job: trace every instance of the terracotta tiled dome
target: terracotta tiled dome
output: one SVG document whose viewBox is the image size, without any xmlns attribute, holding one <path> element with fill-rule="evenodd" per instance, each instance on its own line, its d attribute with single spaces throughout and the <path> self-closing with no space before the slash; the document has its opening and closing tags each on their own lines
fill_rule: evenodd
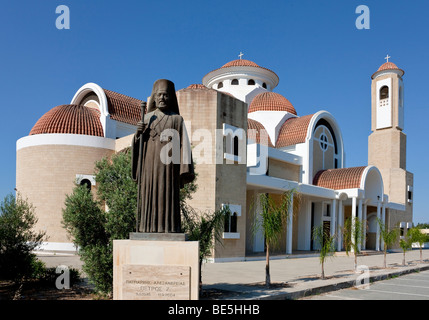
<svg viewBox="0 0 429 320">
<path fill-rule="evenodd" d="M 281 128 L 277 139 L 276 146 L 278 148 L 282 148 L 284 147 L 301 143 L 304 143 L 307 135 L 308 127 L 312 118 L 315 115 L 311 114 L 313 115 L 308 115 L 300 117 L 295 118 L 291 118 L 285 121 Z"/>
<path fill-rule="evenodd" d="M 335 169 L 323 170 L 318 172 L 315 176 L 313 180 L 314 185 L 326 188 L 337 190 L 341 189 L 360 188 L 362 175 L 366 167 L 362 166 L 358 167 Z"/>
<path fill-rule="evenodd" d="M 265 143 L 268 143 L 268 146 L 274 148 L 274 145 L 273 145 L 269 136 L 267 132 L 266 135 L 267 140 L 265 138 L 261 140 L 261 131 L 265 129 L 263 125 L 259 122 L 255 120 L 249 118 L 247 127 L 248 127 L 247 135 L 248 139 L 252 140 L 257 143 L 265 145 Z"/>
<path fill-rule="evenodd" d="M 396 66 L 397 65 L 391 62 L 387 62 L 380 66 L 381 67 L 377 70 L 380 71 L 396 69 L 400 69 Z"/>
<path fill-rule="evenodd" d="M 286 111 L 295 115 L 297 115 L 297 113 L 290 101 L 283 96 L 277 93 L 271 92 L 264 92 L 257 95 L 252 101 L 249 107 L 248 113 L 259 111 Z"/>
<path fill-rule="evenodd" d="M 106 95 L 110 117 L 112 120 L 116 120 L 120 122 L 127 123 L 132 125 L 136 125 L 141 119 L 141 106 L 142 100 L 134 98 L 112 91 L 105 89 L 103 89 Z"/>
<path fill-rule="evenodd" d="M 97 136 L 103 137 L 104 135 L 102 125 L 100 119 L 100 114 L 97 110 L 79 105 L 62 105 L 53 108 L 42 116 L 36 123 L 30 132 L 30 135 L 54 133 L 71 134 L 77 134 Z"/>
<path fill-rule="evenodd" d="M 398 68 L 396 64 L 392 62 L 387 62 L 383 64 L 382 64 L 377 71 L 372 76 L 373 79 L 377 73 L 382 71 L 391 70 L 396 70 L 402 73 L 401 77 L 405 72 L 402 69 Z"/>
<path fill-rule="evenodd" d="M 208 89 L 207 87 L 202 84 L 193 84 L 189 85 L 186 89 Z"/>
<path fill-rule="evenodd" d="M 227 68 L 236 67 L 252 67 L 259 68 L 270 71 L 272 73 L 277 77 L 277 75 L 271 70 L 267 68 L 259 66 L 259 65 L 252 61 L 244 59 L 239 59 L 228 62 L 221 67 L 215 70 L 213 71 L 215 71 Z"/>
<path fill-rule="evenodd" d="M 229 62 L 222 66 L 221 68 L 226 68 L 231 67 L 242 66 L 261 67 L 252 61 L 243 59 L 238 59 Z"/>
</svg>

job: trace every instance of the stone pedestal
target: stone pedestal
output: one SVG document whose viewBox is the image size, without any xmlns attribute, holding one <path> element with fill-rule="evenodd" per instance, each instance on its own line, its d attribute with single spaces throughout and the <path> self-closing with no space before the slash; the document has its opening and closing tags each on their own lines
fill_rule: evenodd
<svg viewBox="0 0 429 320">
<path fill-rule="evenodd" d="M 185 234 L 152 234 L 134 233 L 130 235 L 130 240 L 114 240 L 113 245 L 113 300 L 198 300 L 199 292 L 199 241 L 185 241 Z"/>
</svg>

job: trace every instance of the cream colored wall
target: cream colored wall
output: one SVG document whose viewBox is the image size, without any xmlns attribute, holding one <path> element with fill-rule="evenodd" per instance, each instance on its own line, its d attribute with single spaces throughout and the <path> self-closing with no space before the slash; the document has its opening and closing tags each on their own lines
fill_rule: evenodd
<svg viewBox="0 0 429 320">
<path fill-rule="evenodd" d="M 215 249 L 215 258 L 236 257 L 245 257 L 246 241 L 246 184 L 247 166 L 245 162 L 241 164 L 237 163 L 228 165 L 224 159 L 224 163 L 216 165 L 216 195 L 215 206 L 219 207 L 223 204 L 228 204 L 240 205 L 242 209 L 242 214 L 237 220 L 237 232 L 241 234 L 239 239 L 224 239 L 224 245 L 217 245 Z M 245 133 L 245 137 L 247 137 L 247 104 L 228 95 L 218 94 L 217 123 L 217 127 L 221 128 L 224 123 L 228 124 L 235 127 L 244 129 Z"/>
<path fill-rule="evenodd" d="M 216 119 L 217 97 L 218 93 L 213 90 L 205 90 L 185 89 L 177 92 L 177 97 L 181 114 L 184 119 L 187 126 L 187 130 L 193 149 L 193 159 L 195 163 L 195 170 L 197 174 L 196 184 L 198 185 L 197 191 L 192 195 L 192 199 L 186 202 L 195 209 L 203 212 L 208 210 L 212 212 L 220 208 L 215 208 L 216 176 L 216 167 L 214 153 L 214 139 L 205 151 L 210 152 L 212 149 L 211 163 L 202 163 L 204 155 L 202 150 L 200 155 L 195 150 L 196 146 L 204 141 L 196 141 L 197 129 L 207 129 L 213 138 L 217 126 Z"/>
<path fill-rule="evenodd" d="M 115 152 L 119 152 L 124 149 L 130 147 L 131 147 L 131 143 L 134 136 L 134 134 L 132 134 L 122 138 L 116 139 L 115 142 Z"/>
<path fill-rule="evenodd" d="M 395 129 L 384 129 L 382 130 L 377 130 L 370 135 L 368 139 L 368 164 L 377 166 L 378 169 L 393 168 L 399 168 L 406 169 L 406 135 L 402 132 Z"/>
<path fill-rule="evenodd" d="M 71 242 L 61 224 L 62 218 L 62 210 L 64 207 L 65 196 L 72 192 L 77 174 L 82 174 L 93 175 L 95 162 L 105 156 L 113 154 L 111 150 L 88 147 L 57 145 L 44 145 L 40 146 L 29 147 L 18 150 L 16 164 L 16 188 L 21 195 L 34 205 L 38 220 L 35 229 L 45 231 L 49 237 L 48 242 L 63 242 L 67 243 Z"/>
<path fill-rule="evenodd" d="M 299 181 L 300 170 L 300 166 L 290 164 L 269 158 L 268 175 L 273 177 L 294 181 Z"/>
<path fill-rule="evenodd" d="M 181 115 L 185 120 L 193 149 L 193 158 L 195 162 L 195 169 L 198 175 L 196 182 L 198 186 L 197 190 L 187 202 L 191 207 L 202 212 L 207 211 L 213 212 L 220 209 L 223 204 L 241 205 L 242 216 L 237 218 L 237 232 L 241 234 L 239 239 L 223 239 L 223 245 L 217 244 L 214 251 L 214 258 L 233 258 L 245 256 L 246 227 L 246 164 L 227 164 L 224 159 L 222 164 L 216 164 L 216 155 L 223 157 L 223 148 L 221 148 L 223 142 L 222 129 L 224 123 L 243 129 L 247 132 L 247 105 L 242 102 L 227 95 L 219 93 L 214 90 L 194 89 L 185 89 L 177 92 L 177 96 Z M 209 132 L 210 140 L 204 141 L 198 134 L 205 133 L 201 129 Z M 207 158 L 205 152 L 211 153 L 208 163 L 203 163 Z"/>
</svg>

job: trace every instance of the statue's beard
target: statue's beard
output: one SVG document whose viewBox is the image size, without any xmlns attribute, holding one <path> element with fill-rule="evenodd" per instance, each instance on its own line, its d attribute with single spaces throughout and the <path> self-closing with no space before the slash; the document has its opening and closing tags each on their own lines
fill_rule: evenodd
<svg viewBox="0 0 429 320">
<path fill-rule="evenodd" d="M 168 105 L 166 103 L 162 102 L 160 102 L 157 107 L 161 110 L 164 111 L 168 110 Z"/>
</svg>

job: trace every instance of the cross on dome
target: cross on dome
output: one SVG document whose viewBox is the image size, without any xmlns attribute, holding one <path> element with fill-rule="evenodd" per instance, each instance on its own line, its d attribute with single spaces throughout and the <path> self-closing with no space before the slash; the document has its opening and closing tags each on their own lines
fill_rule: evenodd
<svg viewBox="0 0 429 320">
<path fill-rule="evenodd" d="M 243 55 L 244 55 L 241 51 L 239 55 L 238 55 L 241 61 Z"/>
<path fill-rule="evenodd" d="M 388 55 L 383 59 L 386 59 L 388 63 L 390 61 L 388 60 L 392 57 Z"/>
</svg>

